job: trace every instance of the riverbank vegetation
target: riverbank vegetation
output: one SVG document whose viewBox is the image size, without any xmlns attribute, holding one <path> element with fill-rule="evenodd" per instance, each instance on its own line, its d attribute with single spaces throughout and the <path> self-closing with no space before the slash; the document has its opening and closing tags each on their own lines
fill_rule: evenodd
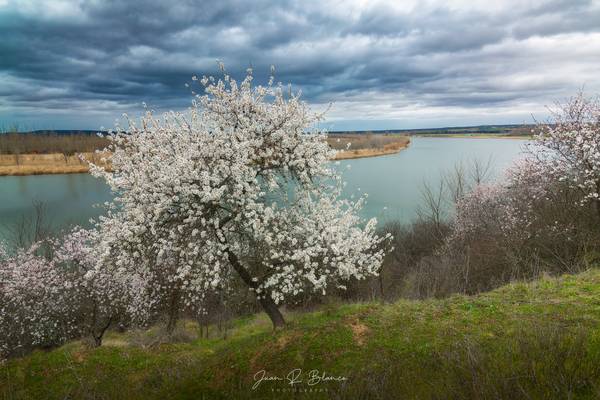
<svg viewBox="0 0 600 400">
<path fill-rule="evenodd" d="M 411 139 L 405 135 L 383 134 L 375 134 L 371 132 L 367 132 L 362 134 L 330 134 L 327 139 L 331 148 L 337 150 L 334 159 L 339 160 L 387 155 L 396 153 L 408 147 Z"/>
<path fill-rule="evenodd" d="M 88 172 L 88 161 L 99 162 L 101 156 L 95 152 L 102 149 L 109 144 L 107 139 L 88 132 L 71 132 L 67 133 L 41 132 L 22 133 L 16 132 L 5 132 L 0 134 L 0 176 L 81 173 Z"/>
<path fill-rule="evenodd" d="M 447 134 L 416 134 L 416 136 L 428 137 L 443 138 L 458 138 L 481 139 L 514 139 L 529 140 L 533 139 L 534 135 L 532 134 L 521 134 L 517 135 L 509 134 L 498 134 L 476 133 L 467 133 Z"/>
<path fill-rule="evenodd" d="M 334 375 L 321 398 L 397 398 L 401 392 L 410 398 L 545 398 L 549 397 L 590 398 L 600 393 L 598 363 L 598 266 L 600 262 L 600 105 L 580 94 L 556 111 L 551 122 L 541 125 L 526 157 L 513 165 L 501 181 L 489 181 L 486 163 L 455 168 L 437 188 L 425 187 L 419 217 L 412 225 L 388 224 L 377 229 L 376 220 L 364 221 L 358 215 L 365 198 L 341 199 L 342 182 L 329 161 L 333 153 L 320 132 L 305 132 L 320 116 L 311 115 L 297 96 L 285 97 L 279 86 L 253 86 L 251 73 L 244 81 L 200 79 L 208 95 L 198 97 L 189 117 L 174 112 L 158 119 L 148 112 L 139 124 L 131 123 L 111 136 L 112 170 L 94 163 L 91 172 L 107 181 L 117 198 L 92 230 L 75 228 L 58 238 L 36 239 L 33 243 L 0 252 L 0 353 L 7 359 L 5 368 L 10 397 L 34 397 L 43 385 L 55 398 L 90 393 L 90 397 L 253 397 L 252 382 L 261 369 L 276 377 L 293 368 L 316 369 Z M 266 391 L 264 397 L 281 397 L 281 392 Z"/>
<path fill-rule="evenodd" d="M 378 135 L 427 136 L 441 137 L 445 136 L 454 137 L 464 136 L 487 137 L 529 137 L 534 133 L 537 128 L 537 124 L 524 124 L 492 125 L 469 126 L 455 127 L 429 128 L 409 129 L 390 129 L 373 131 L 371 132 Z M 332 134 L 350 135 L 366 133 L 363 131 L 333 131 Z"/>
<path fill-rule="evenodd" d="M 99 163 L 102 157 L 109 158 L 109 153 L 99 155 L 95 153 L 104 149 L 111 143 L 108 139 L 89 132 L 85 133 L 63 133 L 59 134 L 50 132 L 20 133 L 0 133 L 0 176 L 81 173 L 89 172 L 88 162 Z M 338 151 L 332 158 L 337 160 L 379 156 L 397 153 L 408 146 L 410 140 L 407 135 L 375 134 L 367 132 L 362 134 L 331 134 L 326 139 L 329 146 Z"/>
<path fill-rule="evenodd" d="M 46 154 L 14 154 L 8 155 L 4 154 L 0 154 L 0 176 L 18 176 L 31 175 L 54 174 L 85 173 L 89 172 L 89 162 L 100 163 L 108 168 L 110 163 L 101 159 L 105 157 L 109 154 L 90 152 L 78 153 L 80 152 L 71 155 L 54 153 Z"/>
<path fill-rule="evenodd" d="M 42 154 L 59 154 L 67 156 L 72 156 L 78 153 L 90 153 L 104 148 L 110 143 L 107 139 L 90 132 L 74 133 L 57 133 L 49 131 L 44 132 L 8 132 L 0 133 L 0 155 L 9 155 Z"/>
<path fill-rule="evenodd" d="M 477 293 L 514 280 L 532 279 L 547 273 L 557 274 L 581 271 L 600 261 L 600 105 L 580 94 L 556 110 L 550 123 L 540 126 L 538 134 L 528 148 L 528 154 L 510 167 L 499 181 L 489 181 L 486 163 L 476 163 L 471 166 L 458 166 L 446 176 L 439 187 L 426 187 L 423 192 L 423 204 L 418 220 L 409 227 L 390 223 L 385 229 L 394 236 L 394 249 L 388 256 L 377 281 L 363 291 L 377 290 L 386 298 L 404 297 L 415 298 L 442 297 L 455 293 Z"/>
</svg>

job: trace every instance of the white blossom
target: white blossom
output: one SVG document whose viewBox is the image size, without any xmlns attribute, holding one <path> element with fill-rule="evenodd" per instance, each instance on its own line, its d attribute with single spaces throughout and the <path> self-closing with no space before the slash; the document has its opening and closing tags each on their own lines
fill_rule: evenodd
<svg viewBox="0 0 600 400">
<path fill-rule="evenodd" d="M 123 268 L 142 282 L 136 305 L 141 310 L 150 310 L 159 299 L 162 289 L 175 290 L 185 298 L 186 304 L 199 304 L 207 291 L 227 288 L 233 280 L 241 279 L 263 299 L 270 299 L 278 303 L 295 294 L 308 290 L 324 293 L 330 284 L 353 277 L 359 279 L 376 274 L 381 265 L 383 256 L 382 239 L 375 234 L 376 220 L 363 221 L 357 216 L 365 198 L 354 201 L 341 199 L 341 178 L 337 176 L 329 161 L 335 153 L 327 146 L 325 133 L 308 131 L 322 116 L 312 114 L 297 93 L 284 94 L 284 88 L 270 80 L 267 86 L 252 86 L 253 75 L 249 72 L 240 84 L 226 74 L 221 80 L 203 77 L 204 95 L 197 95 L 187 114 L 172 112 L 157 117 L 148 111 L 139 121 L 128 119 L 126 127 L 117 126 L 110 136 L 112 173 L 92 165 L 94 175 L 104 177 L 116 195 L 114 206 L 99 224 L 101 243 L 99 268 Z"/>
</svg>

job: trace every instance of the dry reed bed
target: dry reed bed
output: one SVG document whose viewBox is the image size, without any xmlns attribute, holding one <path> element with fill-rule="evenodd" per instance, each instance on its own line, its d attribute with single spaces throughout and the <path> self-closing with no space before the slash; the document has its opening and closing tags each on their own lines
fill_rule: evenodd
<svg viewBox="0 0 600 400">
<path fill-rule="evenodd" d="M 86 162 L 80 159 L 80 154 L 68 156 L 63 154 L 24 154 L 18 155 L 8 154 L 0 154 L 0 176 L 14 176 L 31 175 L 52 174 L 85 173 L 89 171 Z M 84 159 L 103 165 L 101 158 L 105 155 L 92 152 L 80 153 Z"/>
<path fill-rule="evenodd" d="M 339 150 L 335 157 L 336 160 L 360 158 L 379 156 L 393 154 L 398 152 L 408 147 L 410 140 L 408 136 L 399 135 L 371 134 L 333 134 L 328 137 L 328 142 L 332 148 Z M 351 147 L 347 147 L 349 143 Z"/>
<path fill-rule="evenodd" d="M 0 176 L 13 176 L 50 174 L 85 173 L 90 170 L 85 162 L 80 159 L 80 154 L 87 160 L 99 163 L 102 156 L 93 152 L 83 152 L 70 155 L 63 153 L 37 154 L 0 154 Z M 332 134 L 328 139 L 329 145 L 333 148 L 339 150 L 335 158 L 337 160 L 379 156 L 396 153 L 408 146 L 410 140 L 407 136 L 393 135 L 353 134 Z M 41 148 L 35 151 L 43 152 Z"/>
</svg>

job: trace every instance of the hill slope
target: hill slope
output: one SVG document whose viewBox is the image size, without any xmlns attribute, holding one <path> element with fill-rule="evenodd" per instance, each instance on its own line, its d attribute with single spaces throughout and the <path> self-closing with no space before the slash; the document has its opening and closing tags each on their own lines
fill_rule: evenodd
<svg viewBox="0 0 600 400">
<path fill-rule="evenodd" d="M 185 398 L 196 399 L 291 398 L 405 399 L 488 398 L 532 399 L 575 398 L 600 398 L 600 270 L 590 270 L 585 273 L 510 285 L 486 294 L 471 297 L 457 296 L 445 300 L 405 301 L 384 305 L 374 303 L 334 306 L 312 313 L 288 315 L 291 324 L 285 330 L 273 333 L 263 316 L 238 320 L 228 339 L 198 339 L 190 343 L 166 344 L 148 349 L 132 345 L 133 334 L 112 334 L 103 348 L 89 349 L 77 341 L 50 352 L 38 352 L 0 367 L 0 399 L 40 398 L 149 399 Z M 291 387 L 287 379 L 297 373 L 302 370 L 298 378 L 303 381 Z M 271 380 L 263 380 L 253 389 L 262 369 Z"/>
</svg>

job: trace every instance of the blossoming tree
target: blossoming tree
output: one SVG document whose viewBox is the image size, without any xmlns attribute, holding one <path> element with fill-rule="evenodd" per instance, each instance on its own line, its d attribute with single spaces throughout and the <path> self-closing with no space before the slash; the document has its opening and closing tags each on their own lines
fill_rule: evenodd
<svg viewBox="0 0 600 400">
<path fill-rule="evenodd" d="M 96 346 L 101 346 L 104 334 L 108 328 L 119 323 L 129 323 L 129 315 L 128 311 L 130 294 L 135 287 L 133 279 L 126 279 L 105 269 L 96 270 L 96 244 L 98 240 L 96 231 L 76 227 L 61 238 L 52 240 L 52 257 L 50 261 L 51 268 L 62 276 L 62 286 L 66 290 L 68 301 L 72 306 L 72 324 L 78 327 L 79 335 L 91 336 Z"/>
<path fill-rule="evenodd" d="M 74 304 L 68 301 L 65 284 L 58 270 L 54 269 L 46 257 L 40 254 L 40 243 L 36 243 L 26 249 L 20 249 L 10 254 L 0 246 L 0 359 L 5 355 L 33 346 L 46 346 L 62 342 L 73 335 L 73 326 L 68 320 L 73 314 Z"/>
<path fill-rule="evenodd" d="M 480 258 L 473 263 L 483 268 L 491 257 L 498 262 L 497 271 L 507 270 L 511 279 L 522 273 L 530 276 L 540 270 L 559 272 L 569 271 L 586 263 L 581 261 L 598 246 L 600 207 L 600 105 L 597 101 L 584 97 L 581 93 L 554 111 L 550 122 L 540 125 L 525 157 L 512 165 L 506 172 L 504 179 L 491 185 L 479 185 L 457 201 L 453 231 L 447 241 L 447 249 L 461 255 L 470 263 L 478 254 Z"/>
<path fill-rule="evenodd" d="M 76 337 L 89 336 L 93 338 L 95 345 L 101 345 L 103 334 L 113 323 L 124 322 L 127 314 L 129 281 L 118 278 L 107 270 L 95 270 L 95 257 L 94 252 L 95 232 L 75 227 L 62 238 L 36 242 L 29 247 L 16 249 L 10 253 L 0 245 L 0 358 L 4 355 L 38 346 L 54 346 Z"/>
<path fill-rule="evenodd" d="M 322 116 L 312 114 L 299 95 L 270 80 L 266 86 L 254 86 L 251 70 L 240 84 L 229 77 L 223 70 L 223 79 L 203 78 L 198 81 L 204 88 L 204 95 L 196 95 L 188 114 L 169 112 L 158 118 L 149 111 L 138 121 L 127 119 L 127 127 L 118 126 L 110 135 L 112 172 L 92 165 L 93 173 L 104 177 L 116 195 L 113 210 L 100 221 L 101 239 L 101 268 L 114 268 L 147 283 L 145 289 L 137 292 L 139 310 L 150 309 L 160 300 L 156 294 L 168 286 L 182 306 L 201 304 L 203 298 L 210 290 L 222 290 L 235 281 L 242 281 L 255 295 L 276 328 L 285 324 L 277 304 L 304 291 L 325 292 L 329 286 L 344 287 L 343 282 L 351 278 L 362 279 L 378 272 L 384 253 L 382 243 L 385 239 L 375 235 L 376 220 L 362 221 L 357 214 L 365 200 L 349 201 L 340 198 L 341 181 L 329 161 L 333 155 L 322 133 L 308 131 Z"/>
<path fill-rule="evenodd" d="M 594 206 L 597 214 L 600 218 L 600 103 L 584 96 L 580 93 L 553 112 L 551 120 L 547 123 L 540 125 L 526 157 L 515 162 L 506 172 L 505 179 L 490 186 L 479 186 L 458 200 L 454 237 L 470 234 L 475 238 L 483 231 L 490 231 L 488 224 L 512 237 L 525 236 L 534 224 L 535 209 L 542 209 L 544 204 L 567 204 L 573 206 Z"/>
<path fill-rule="evenodd" d="M 552 118 L 549 123 L 541 125 L 539 133 L 535 136 L 533 154 L 535 159 L 545 168 L 547 173 L 559 180 L 568 183 L 570 187 L 581 192 L 582 196 L 579 205 L 594 204 L 598 217 L 600 217 L 600 104 L 597 100 L 586 97 L 581 93 L 576 96 L 553 112 Z"/>
</svg>

